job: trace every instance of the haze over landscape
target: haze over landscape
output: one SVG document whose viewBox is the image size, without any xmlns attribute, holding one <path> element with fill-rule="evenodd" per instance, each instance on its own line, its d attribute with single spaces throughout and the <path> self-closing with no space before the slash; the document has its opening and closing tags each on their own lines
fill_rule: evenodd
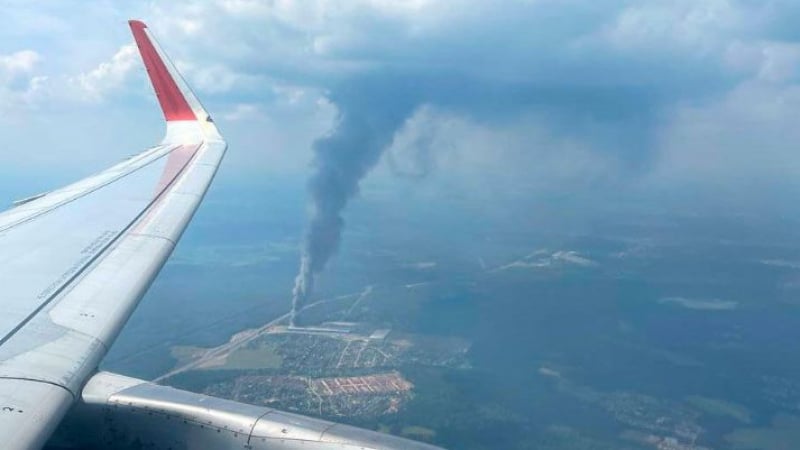
<svg viewBox="0 0 800 450">
<path fill-rule="evenodd" d="M 796 356 L 800 326 L 800 128 L 796 124 L 800 103 L 800 5 L 787 1 L 472 1 L 380 0 L 291 2 L 244 0 L 62 3 L 5 1 L 6 25 L 0 32 L 0 130 L 4 137 L 0 199 L 10 202 L 85 176 L 159 140 L 162 120 L 124 24 L 130 16 L 145 19 L 201 97 L 231 146 L 222 170 L 187 233 L 105 361 L 104 368 L 210 394 L 300 412 L 459 449 L 787 449 L 800 442 L 800 364 Z M 293 293 L 303 331 L 288 326 Z"/>
</svg>

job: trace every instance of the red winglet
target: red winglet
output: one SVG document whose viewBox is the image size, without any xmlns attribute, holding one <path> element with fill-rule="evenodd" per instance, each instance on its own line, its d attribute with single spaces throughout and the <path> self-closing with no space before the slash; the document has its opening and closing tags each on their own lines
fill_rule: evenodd
<svg viewBox="0 0 800 450">
<path fill-rule="evenodd" d="M 196 116 L 162 59 L 145 31 L 147 27 L 143 22 L 136 20 L 130 20 L 129 23 L 135 40 L 165 117 L 167 121 L 190 120 L 197 120 Z"/>
</svg>

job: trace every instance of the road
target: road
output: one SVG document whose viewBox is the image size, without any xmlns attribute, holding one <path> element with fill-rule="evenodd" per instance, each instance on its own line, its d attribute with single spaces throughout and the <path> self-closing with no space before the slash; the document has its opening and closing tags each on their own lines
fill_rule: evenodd
<svg viewBox="0 0 800 450">
<path fill-rule="evenodd" d="M 178 374 L 202 367 L 216 360 L 225 359 L 230 353 L 266 333 L 270 328 L 283 322 L 288 322 L 291 313 L 287 312 L 258 328 L 248 330 L 238 333 L 232 337 L 230 341 L 220 346 L 206 350 L 200 357 L 182 366 L 176 368 L 152 380 L 157 383 Z M 367 286 L 362 292 L 323 299 L 308 304 L 301 308 L 300 312 L 318 305 L 338 300 L 354 297 L 360 300 L 371 292 L 373 286 Z"/>
</svg>

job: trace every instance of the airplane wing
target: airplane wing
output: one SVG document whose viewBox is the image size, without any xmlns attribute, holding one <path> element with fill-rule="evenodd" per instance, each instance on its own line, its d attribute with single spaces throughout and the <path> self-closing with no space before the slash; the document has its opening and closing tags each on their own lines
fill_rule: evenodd
<svg viewBox="0 0 800 450">
<path fill-rule="evenodd" d="M 76 399 L 145 292 L 168 257 L 202 199 L 226 151 L 226 145 L 210 117 L 142 22 L 130 21 L 131 29 L 166 120 L 166 135 L 159 144 L 100 173 L 60 189 L 20 201 L 0 215 L 0 295 L 0 442 L 4 449 L 41 448 Z M 120 149 L 108 149 L 125 154 L 124 140 L 120 140 Z"/>
<path fill-rule="evenodd" d="M 166 135 L 159 144 L 100 173 L 60 189 L 22 199 L 0 216 L 0 447 L 6 450 L 40 449 L 52 438 L 61 447 L 60 438 L 72 445 L 106 448 L 213 449 L 352 450 L 387 449 L 432 450 L 436 447 L 344 425 L 187 392 L 97 370 L 102 359 L 175 246 L 202 199 L 228 147 L 210 117 L 143 23 L 131 20 L 131 28 L 166 121 Z"/>
</svg>

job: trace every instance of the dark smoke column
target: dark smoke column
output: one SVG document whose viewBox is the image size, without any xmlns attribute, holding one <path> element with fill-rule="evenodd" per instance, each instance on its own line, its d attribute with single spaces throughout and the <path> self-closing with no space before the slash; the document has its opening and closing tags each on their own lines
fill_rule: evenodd
<svg viewBox="0 0 800 450">
<path fill-rule="evenodd" d="M 311 207 L 309 221 L 302 250 L 300 268 L 294 285 L 291 318 L 291 325 L 295 325 L 296 317 L 313 291 L 315 277 L 324 269 L 328 261 L 338 248 L 344 223 L 342 213 L 348 201 L 358 193 L 360 182 L 380 159 L 382 153 L 391 143 L 395 132 L 403 123 L 411 108 L 408 99 L 395 93 L 387 99 L 388 91 L 368 82 L 352 85 L 353 89 L 342 89 L 330 97 L 339 109 L 338 123 L 331 134 L 316 141 L 314 145 L 314 171 L 308 183 Z"/>
</svg>

